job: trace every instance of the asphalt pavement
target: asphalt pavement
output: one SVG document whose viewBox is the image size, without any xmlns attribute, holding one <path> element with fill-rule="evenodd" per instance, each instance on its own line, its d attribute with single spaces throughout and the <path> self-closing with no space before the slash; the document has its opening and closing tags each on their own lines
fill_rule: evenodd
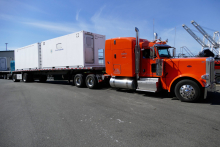
<svg viewBox="0 0 220 147">
<path fill-rule="evenodd" d="M 220 147 L 220 85 L 217 85 L 218 92 L 214 93 L 209 93 L 207 99 L 198 103 L 191 103 L 181 102 L 177 99 L 168 97 L 166 93 L 159 93 L 159 94 L 143 92 L 134 92 L 129 90 L 115 89 L 106 86 L 93 90 L 86 88 L 78 88 L 69 84 L 65 81 L 52 81 L 44 83 L 32 82 L 34 83 L 13 82 L 9 80 L 0 79 L 0 147 L 121 147 L 159 147 L 163 146 L 172 147 L 192 147 Z"/>
</svg>

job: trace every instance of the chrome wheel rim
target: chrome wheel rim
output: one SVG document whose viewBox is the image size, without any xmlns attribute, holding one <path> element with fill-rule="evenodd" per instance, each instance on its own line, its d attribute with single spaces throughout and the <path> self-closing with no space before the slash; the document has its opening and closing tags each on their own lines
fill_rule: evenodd
<svg viewBox="0 0 220 147">
<path fill-rule="evenodd" d="M 180 94 L 183 98 L 188 99 L 193 99 L 195 95 L 195 89 L 190 85 L 182 85 L 180 88 Z"/>
<path fill-rule="evenodd" d="M 90 78 L 88 78 L 87 82 L 89 87 L 92 87 L 93 85 L 93 80 L 90 76 Z"/>
<path fill-rule="evenodd" d="M 81 85 L 81 81 L 79 77 L 77 77 L 76 80 L 76 85 Z"/>
</svg>

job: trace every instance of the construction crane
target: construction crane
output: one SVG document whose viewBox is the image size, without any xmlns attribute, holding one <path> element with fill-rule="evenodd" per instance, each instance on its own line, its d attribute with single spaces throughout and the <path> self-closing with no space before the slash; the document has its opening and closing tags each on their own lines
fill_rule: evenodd
<svg viewBox="0 0 220 147">
<path fill-rule="evenodd" d="M 195 39 L 203 48 L 207 47 L 208 49 L 208 45 L 205 44 L 193 31 L 184 24 L 181 26 Z"/>
<path fill-rule="evenodd" d="M 209 41 L 213 46 L 214 49 L 215 47 L 215 49 L 220 47 L 218 43 L 209 35 L 208 34 L 200 25 L 193 20 L 191 22 L 194 27 Z"/>
<path fill-rule="evenodd" d="M 185 46 L 181 46 L 183 47 L 180 47 L 180 55 L 183 56 L 184 56 L 183 51 L 184 49 L 188 55 L 192 57 L 196 56 Z M 181 53 L 182 51 L 182 55 Z"/>
</svg>

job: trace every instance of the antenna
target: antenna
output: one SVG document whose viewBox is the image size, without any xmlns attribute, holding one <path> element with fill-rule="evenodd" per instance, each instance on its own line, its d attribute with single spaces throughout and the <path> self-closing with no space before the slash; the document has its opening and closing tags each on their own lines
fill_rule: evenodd
<svg viewBox="0 0 220 147">
<path fill-rule="evenodd" d="M 5 43 L 6 45 L 6 52 L 7 50 L 7 44 L 9 43 Z"/>
<path fill-rule="evenodd" d="M 154 39 L 154 18 L 153 20 L 153 41 Z"/>
<path fill-rule="evenodd" d="M 176 28 L 175 26 L 175 31 L 174 42 L 174 46 L 175 48 L 175 44 L 176 34 Z"/>
</svg>

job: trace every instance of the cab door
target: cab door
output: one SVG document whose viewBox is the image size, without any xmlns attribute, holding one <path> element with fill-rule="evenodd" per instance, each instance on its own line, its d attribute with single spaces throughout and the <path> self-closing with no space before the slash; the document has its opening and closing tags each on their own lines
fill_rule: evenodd
<svg viewBox="0 0 220 147">
<path fill-rule="evenodd" d="M 150 49 L 143 49 L 142 48 L 141 53 L 140 62 L 141 60 L 140 67 L 140 77 L 157 77 L 156 74 L 156 63 L 157 55 L 155 51 L 154 55 L 155 55 L 154 59 L 151 59 L 150 56 Z"/>
</svg>

